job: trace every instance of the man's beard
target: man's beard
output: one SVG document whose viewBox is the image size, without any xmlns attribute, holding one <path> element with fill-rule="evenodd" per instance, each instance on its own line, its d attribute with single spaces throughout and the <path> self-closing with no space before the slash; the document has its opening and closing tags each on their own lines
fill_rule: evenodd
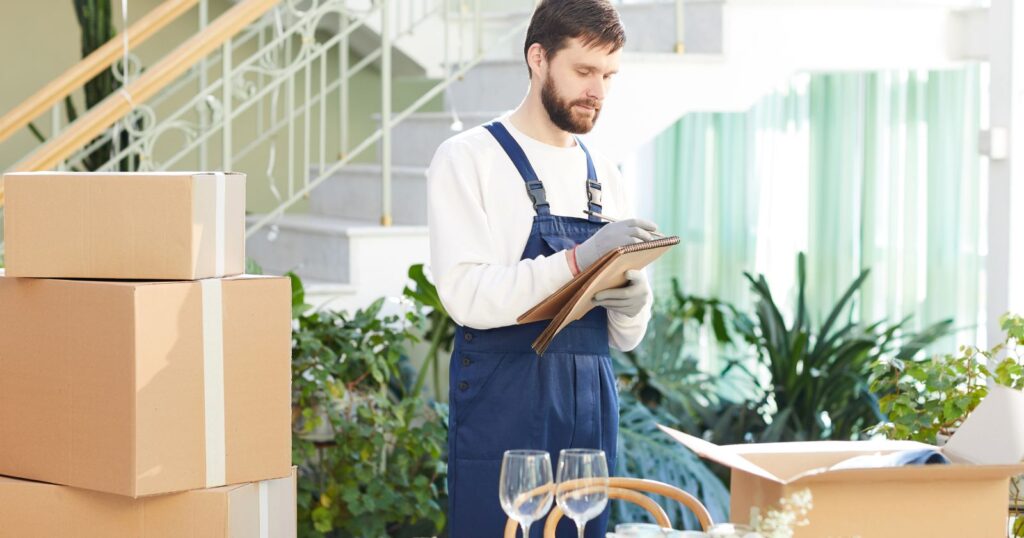
<svg viewBox="0 0 1024 538">
<path fill-rule="evenodd" d="M 600 109 L 597 101 L 593 99 L 579 99 L 568 103 L 559 98 L 552 78 L 549 74 L 542 88 L 541 99 L 551 121 L 562 130 L 575 134 L 585 134 L 592 130 L 600 114 Z M 574 113 L 573 106 L 578 104 L 591 107 L 594 111 L 593 117 L 583 117 Z"/>
</svg>

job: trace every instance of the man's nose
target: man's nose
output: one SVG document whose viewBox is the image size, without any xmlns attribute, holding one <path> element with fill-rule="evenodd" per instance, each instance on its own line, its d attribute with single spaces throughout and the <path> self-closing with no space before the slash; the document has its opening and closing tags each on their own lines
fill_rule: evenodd
<svg viewBox="0 0 1024 538">
<path fill-rule="evenodd" d="M 587 95 L 588 98 L 598 101 L 598 103 L 603 102 L 607 90 L 606 86 L 607 82 L 604 78 L 598 75 L 595 81 L 590 84 L 588 88 Z"/>
</svg>

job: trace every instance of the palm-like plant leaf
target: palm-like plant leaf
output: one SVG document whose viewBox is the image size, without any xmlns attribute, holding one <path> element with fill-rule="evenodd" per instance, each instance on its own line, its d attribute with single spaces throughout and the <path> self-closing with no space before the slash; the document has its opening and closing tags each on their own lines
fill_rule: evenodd
<svg viewBox="0 0 1024 538">
<path fill-rule="evenodd" d="M 673 425 L 671 417 L 660 416 L 640 403 L 627 392 L 620 401 L 620 429 L 618 455 L 615 475 L 622 476 L 640 477 L 659 481 L 679 487 L 697 497 L 708 509 L 715 521 L 721 522 L 728 521 L 729 499 L 728 491 L 722 483 L 696 455 L 670 438 L 657 428 L 658 423 Z M 673 501 L 655 497 L 659 504 L 665 508 L 673 523 L 673 528 L 700 529 L 699 524 L 693 514 Z M 616 503 L 612 517 L 619 521 L 640 521 L 648 517 L 643 509 L 627 503 Z"/>
<path fill-rule="evenodd" d="M 833 306 L 819 328 L 813 331 L 806 303 L 806 259 L 801 253 L 797 261 L 797 300 L 793 325 L 788 327 L 764 277 L 745 274 L 752 287 L 756 300 L 755 311 L 758 325 L 753 340 L 761 366 L 770 380 L 758 408 L 764 416 L 766 425 L 758 439 L 763 441 L 801 439 L 854 438 L 881 419 L 877 398 L 869 391 L 869 377 L 872 365 L 880 356 L 891 354 L 903 342 L 898 351 L 910 357 L 949 332 L 951 320 L 939 322 L 916 334 L 905 330 L 908 318 L 887 327 L 884 320 L 865 325 L 855 322 L 854 300 L 870 273 L 866 268 L 851 283 Z M 846 323 L 838 325 L 845 315 Z"/>
</svg>

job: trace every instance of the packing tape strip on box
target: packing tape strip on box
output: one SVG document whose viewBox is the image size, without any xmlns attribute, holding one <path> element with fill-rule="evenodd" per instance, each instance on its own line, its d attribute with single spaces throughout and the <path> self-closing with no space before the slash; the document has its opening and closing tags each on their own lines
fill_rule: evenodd
<svg viewBox="0 0 1024 538">
<path fill-rule="evenodd" d="M 225 385 L 224 365 L 222 283 L 220 279 L 201 279 L 204 383 L 205 450 L 206 487 L 215 487 L 226 483 Z"/>
<path fill-rule="evenodd" d="M 270 538 L 269 504 L 270 484 L 266 481 L 258 483 L 259 505 L 259 538 Z"/>
<path fill-rule="evenodd" d="M 258 538 L 294 538 L 296 534 L 295 503 L 295 468 L 291 477 L 280 479 L 262 481 L 258 483 Z M 285 506 L 289 510 L 281 510 Z"/>
<path fill-rule="evenodd" d="M 201 283 L 203 316 L 204 396 L 206 478 L 207 487 L 226 484 L 226 440 L 224 391 L 222 286 L 220 279 L 202 279 Z M 215 258 L 215 275 L 224 275 L 225 260 L 226 176 L 224 172 L 214 172 L 215 184 L 214 246 Z"/>
<path fill-rule="evenodd" d="M 216 192 L 215 197 L 215 273 L 218 277 L 224 275 L 225 267 L 225 254 L 224 250 L 225 246 L 226 192 L 226 177 L 224 172 L 215 172 L 215 188 Z"/>
</svg>

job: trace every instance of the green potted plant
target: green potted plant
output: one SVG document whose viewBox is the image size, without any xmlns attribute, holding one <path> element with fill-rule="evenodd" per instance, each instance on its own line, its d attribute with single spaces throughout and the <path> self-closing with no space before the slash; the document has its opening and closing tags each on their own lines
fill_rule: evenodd
<svg viewBox="0 0 1024 538">
<path fill-rule="evenodd" d="M 888 418 L 872 428 L 871 433 L 881 433 L 892 439 L 913 440 L 933 444 L 940 444 L 951 435 L 964 419 L 988 393 L 988 384 L 992 382 L 1016 389 L 1024 389 L 1024 358 L 1021 354 L 1021 346 L 1024 341 L 1024 317 L 1006 314 L 1000 320 L 1000 326 L 1006 333 L 1006 338 L 991 349 L 985 350 L 972 346 L 961 346 L 958 353 L 916 360 L 912 358 L 883 358 L 875 362 L 872 371 L 871 390 L 879 396 L 879 408 Z"/>
<path fill-rule="evenodd" d="M 293 276 L 293 406 L 295 419 L 293 430 L 293 461 L 299 468 L 298 499 L 299 536 L 307 537 L 419 536 L 437 534 L 445 525 L 444 458 L 446 413 L 443 406 L 431 405 L 412 391 L 411 377 L 402 371 L 408 344 L 417 340 L 416 327 L 422 322 L 415 311 L 403 317 L 382 314 L 383 298 L 356 312 L 306 311 L 301 282 Z"/>
<path fill-rule="evenodd" d="M 1018 390 L 1024 389 L 1024 357 L 1021 353 L 1021 347 L 1024 342 L 1024 316 L 1006 314 L 1000 318 L 1000 326 L 1006 333 L 1005 339 L 987 351 L 974 346 L 960 346 L 959 353 L 920 360 L 884 359 L 877 361 L 873 368 L 871 386 L 872 391 L 880 395 L 879 402 L 880 408 L 888 417 L 871 429 L 872 433 L 881 433 L 892 439 L 911 440 L 940 445 L 945 442 L 988 393 L 990 383 L 996 383 Z M 1017 513 L 1024 511 L 1024 481 L 1018 476 L 1010 484 L 1010 504 L 1018 508 Z M 1024 518 L 1015 515 L 1010 528 L 1011 537 L 1024 537 Z"/>
</svg>

